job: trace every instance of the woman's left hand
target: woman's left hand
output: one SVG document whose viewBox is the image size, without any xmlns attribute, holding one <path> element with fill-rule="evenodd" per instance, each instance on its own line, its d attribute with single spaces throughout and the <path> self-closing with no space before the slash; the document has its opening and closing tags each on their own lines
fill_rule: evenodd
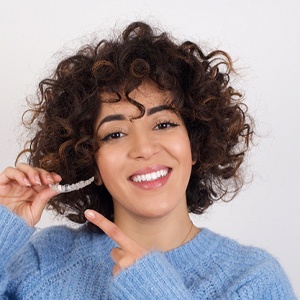
<svg viewBox="0 0 300 300">
<path fill-rule="evenodd" d="M 147 254 L 148 250 L 129 237 L 118 228 L 114 223 L 110 221 L 102 215 L 97 212 L 93 210 L 87 210 L 85 213 L 86 218 L 101 229 L 113 240 L 117 243 L 120 247 L 113 248 L 110 254 L 115 264 L 113 270 L 113 276 L 117 275 L 120 271 L 130 266 L 136 262 L 140 258 Z"/>
</svg>

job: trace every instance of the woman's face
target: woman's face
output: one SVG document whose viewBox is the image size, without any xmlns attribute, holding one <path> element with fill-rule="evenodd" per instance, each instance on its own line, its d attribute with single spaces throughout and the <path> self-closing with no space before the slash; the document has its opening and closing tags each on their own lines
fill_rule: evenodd
<svg viewBox="0 0 300 300">
<path fill-rule="evenodd" d="M 99 173 L 104 184 L 112 196 L 114 205 L 115 218 L 124 215 L 129 215 L 133 217 L 152 218 L 162 217 L 170 214 L 187 213 L 185 193 L 191 172 L 192 162 L 190 143 L 186 129 L 180 117 L 166 105 L 171 96 L 170 92 L 163 92 L 157 89 L 154 84 L 149 82 L 143 84 L 131 93 L 130 97 L 145 106 L 145 115 L 141 118 L 133 119 L 131 118 L 140 114 L 138 108 L 124 99 L 116 103 L 102 103 L 96 126 L 97 135 L 100 141 L 100 147 L 96 156 Z M 108 100 L 114 97 L 110 94 L 103 94 L 102 99 Z"/>
</svg>

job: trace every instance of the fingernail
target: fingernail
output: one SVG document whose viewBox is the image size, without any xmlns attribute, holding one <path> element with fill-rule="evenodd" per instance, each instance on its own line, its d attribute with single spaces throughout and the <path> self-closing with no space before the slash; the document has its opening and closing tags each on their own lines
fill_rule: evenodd
<svg viewBox="0 0 300 300">
<path fill-rule="evenodd" d="M 27 185 L 25 186 L 31 187 L 31 185 L 27 178 L 24 178 L 24 183 Z"/>
<path fill-rule="evenodd" d="M 55 173 L 54 175 L 56 180 L 61 181 L 62 179 L 62 177 L 58 174 Z"/>
<path fill-rule="evenodd" d="M 94 212 L 90 210 L 86 210 L 85 212 L 85 216 L 91 219 L 95 219 L 95 217 L 96 217 Z"/>
<path fill-rule="evenodd" d="M 39 176 L 35 176 L 34 179 L 35 177 L 35 182 L 36 184 L 41 185 L 41 182 Z"/>
<path fill-rule="evenodd" d="M 49 175 L 47 175 L 46 178 L 48 181 L 48 182 L 53 183 L 53 180 L 51 176 Z"/>
</svg>

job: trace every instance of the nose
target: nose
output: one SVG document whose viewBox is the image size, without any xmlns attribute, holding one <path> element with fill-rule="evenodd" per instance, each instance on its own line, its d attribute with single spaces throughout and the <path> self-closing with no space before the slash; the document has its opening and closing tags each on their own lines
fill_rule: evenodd
<svg viewBox="0 0 300 300">
<path fill-rule="evenodd" d="M 153 135 L 142 130 L 139 130 L 141 131 L 135 133 L 132 137 L 130 143 L 131 141 L 131 144 L 129 154 L 130 157 L 136 159 L 142 159 L 146 160 L 150 159 L 153 155 L 157 154 L 160 150 L 160 145 L 158 139 Z"/>
</svg>

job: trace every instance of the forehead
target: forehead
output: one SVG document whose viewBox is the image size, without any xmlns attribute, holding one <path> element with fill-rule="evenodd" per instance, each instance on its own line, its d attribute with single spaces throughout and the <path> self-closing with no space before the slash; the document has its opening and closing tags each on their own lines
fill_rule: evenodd
<svg viewBox="0 0 300 300">
<path fill-rule="evenodd" d="M 129 98 L 134 100 L 143 105 L 145 109 L 154 107 L 160 105 L 165 104 L 169 104 L 172 100 L 172 95 L 170 91 L 162 91 L 153 83 L 144 83 L 128 94 Z M 112 113 L 118 113 L 134 115 L 140 113 L 139 109 L 136 106 L 129 102 L 125 95 L 123 93 L 121 100 L 117 102 L 118 98 L 115 93 L 110 93 L 106 92 L 101 94 L 100 116 Z"/>
</svg>

